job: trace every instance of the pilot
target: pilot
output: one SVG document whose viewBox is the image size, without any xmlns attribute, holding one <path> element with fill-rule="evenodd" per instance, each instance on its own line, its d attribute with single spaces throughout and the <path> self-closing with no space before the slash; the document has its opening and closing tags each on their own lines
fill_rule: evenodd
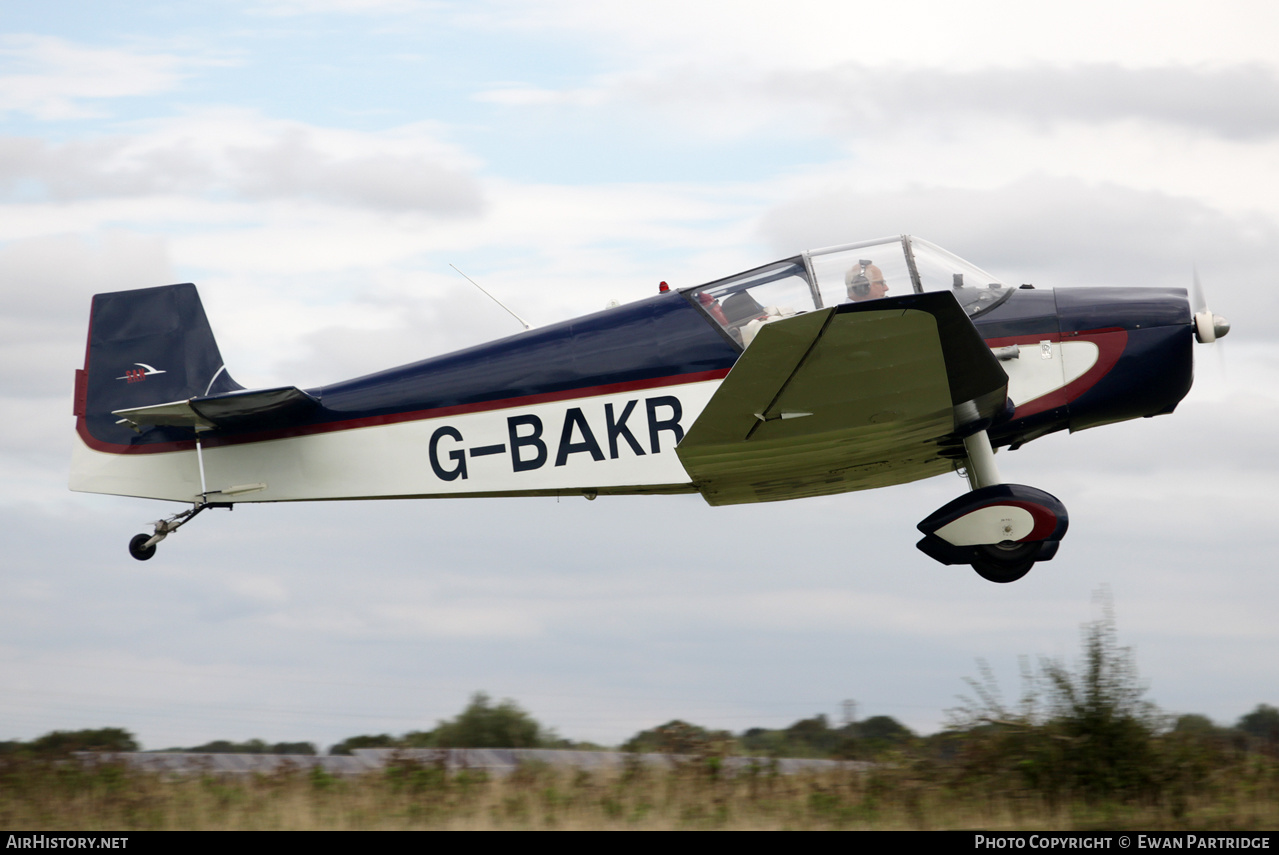
<svg viewBox="0 0 1279 855">
<path fill-rule="evenodd" d="M 882 271 L 869 260 L 861 259 L 858 263 L 848 270 L 845 276 L 845 282 L 849 300 L 855 302 L 860 302 L 880 298 L 886 295 L 889 289 L 884 280 Z"/>
</svg>

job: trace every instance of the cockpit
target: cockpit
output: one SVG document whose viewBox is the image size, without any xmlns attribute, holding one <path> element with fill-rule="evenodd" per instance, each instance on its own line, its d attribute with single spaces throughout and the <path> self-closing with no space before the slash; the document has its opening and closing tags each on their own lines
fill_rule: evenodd
<svg viewBox="0 0 1279 855">
<path fill-rule="evenodd" d="M 920 238 L 905 235 L 809 251 L 794 257 L 684 291 L 740 345 L 747 348 L 762 326 L 779 319 L 848 302 L 861 302 L 905 294 L 951 290 L 969 317 L 976 317 L 1003 302 L 1013 290 L 976 266 Z"/>
</svg>

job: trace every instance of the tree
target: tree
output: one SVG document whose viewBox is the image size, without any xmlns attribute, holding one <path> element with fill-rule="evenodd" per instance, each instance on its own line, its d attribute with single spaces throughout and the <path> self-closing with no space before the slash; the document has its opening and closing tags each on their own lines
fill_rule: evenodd
<svg viewBox="0 0 1279 855">
<path fill-rule="evenodd" d="M 903 744 L 916 736 L 914 732 L 890 716 L 879 715 L 871 717 L 855 724 L 855 732 L 857 737 L 868 742 L 873 749 Z"/>
<path fill-rule="evenodd" d="M 1177 717 L 1172 729 L 1173 733 L 1183 734 L 1194 737 L 1207 738 L 1215 737 L 1220 735 L 1221 729 L 1206 716 L 1199 714 L 1184 714 Z"/>
<path fill-rule="evenodd" d="M 826 714 L 819 714 L 811 718 L 797 721 L 786 729 L 786 743 L 790 753 L 803 756 L 827 756 L 841 743 L 842 737 L 839 731 L 831 729 Z"/>
<path fill-rule="evenodd" d="M 649 730 L 641 731 L 621 746 L 623 751 L 638 753 L 696 754 L 702 752 L 715 745 L 725 743 L 733 738 L 727 731 L 714 731 L 676 719 Z"/>
<path fill-rule="evenodd" d="M 287 755 L 313 755 L 317 753 L 315 744 L 308 742 L 278 743 L 271 745 L 260 739 L 255 738 L 242 743 L 237 743 L 227 740 L 217 740 L 201 745 L 184 749 L 175 749 L 188 753 L 227 754 L 264 754 Z"/>
<path fill-rule="evenodd" d="M 215 740 L 207 743 L 182 750 L 187 753 L 212 754 L 260 754 L 269 753 L 268 745 L 261 739 L 251 739 L 243 743 L 236 743 L 229 740 Z"/>
<path fill-rule="evenodd" d="M 1259 704 L 1255 710 L 1241 717 L 1236 725 L 1237 729 L 1261 740 L 1272 746 L 1279 746 L 1279 709 L 1265 704 Z"/>
<path fill-rule="evenodd" d="M 494 706 L 487 694 L 481 692 L 473 695 L 466 709 L 453 720 L 440 722 L 434 732 L 434 742 L 438 748 L 521 748 L 538 747 L 543 741 L 542 726 L 509 698 Z"/>
<path fill-rule="evenodd" d="M 354 749 L 369 748 L 392 748 L 400 746 L 400 741 L 389 734 L 381 734 L 379 735 L 363 735 L 350 737 L 332 746 L 329 750 L 329 755 L 350 755 Z"/>
<path fill-rule="evenodd" d="M 34 754 L 56 755 L 60 756 L 79 751 L 120 752 L 133 752 L 139 750 L 139 745 L 131 733 L 121 728 L 103 728 L 72 731 L 54 731 L 27 743 L 26 748 Z"/>
</svg>

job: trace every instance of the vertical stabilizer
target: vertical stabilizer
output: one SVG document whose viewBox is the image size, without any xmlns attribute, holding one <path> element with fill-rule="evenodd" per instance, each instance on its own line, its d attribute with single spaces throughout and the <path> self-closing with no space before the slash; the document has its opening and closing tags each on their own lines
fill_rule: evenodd
<svg viewBox="0 0 1279 855">
<path fill-rule="evenodd" d="M 141 467 L 141 458 L 168 452 L 184 452 L 193 449 L 194 432 L 190 427 L 150 426 L 136 431 L 112 412 L 242 389 L 227 373 L 196 288 L 190 283 L 96 295 L 93 299 L 84 369 L 76 371 L 75 410 L 77 433 L 84 447 L 115 460 L 82 454 L 79 446 L 72 466 L 71 485 L 73 489 L 134 495 L 169 497 L 170 490 L 151 490 L 128 472 Z M 153 470 L 155 461 L 141 469 Z"/>
</svg>

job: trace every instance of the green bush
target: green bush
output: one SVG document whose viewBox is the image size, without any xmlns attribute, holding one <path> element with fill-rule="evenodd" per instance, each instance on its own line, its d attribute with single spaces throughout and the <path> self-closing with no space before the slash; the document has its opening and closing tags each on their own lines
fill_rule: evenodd
<svg viewBox="0 0 1279 855">
<path fill-rule="evenodd" d="M 960 736 L 961 766 L 968 776 L 1002 781 L 1007 787 L 1022 786 L 1051 799 L 1078 796 L 1090 800 L 1156 798 L 1169 776 L 1163 767 L 1160 734 L 1167 730 L 1165 719 L 1147 699 L 1130 649 L 1119 645 L 1113 610 L 1108 598 L 1104 598 L 1102 617 L 1083 628 L 1083 657 L 1077 672 L 1056 659 L 1041 659 L 1036 672 L 1023 660 L 1023 693 L 1016 708 L 1005 706 L 990 669 L 982 662 L 982 680 L 967 680 L 976 698 L 965 698 L 963 706 L 952 712 L 952 731 Z"/>
</svg>

